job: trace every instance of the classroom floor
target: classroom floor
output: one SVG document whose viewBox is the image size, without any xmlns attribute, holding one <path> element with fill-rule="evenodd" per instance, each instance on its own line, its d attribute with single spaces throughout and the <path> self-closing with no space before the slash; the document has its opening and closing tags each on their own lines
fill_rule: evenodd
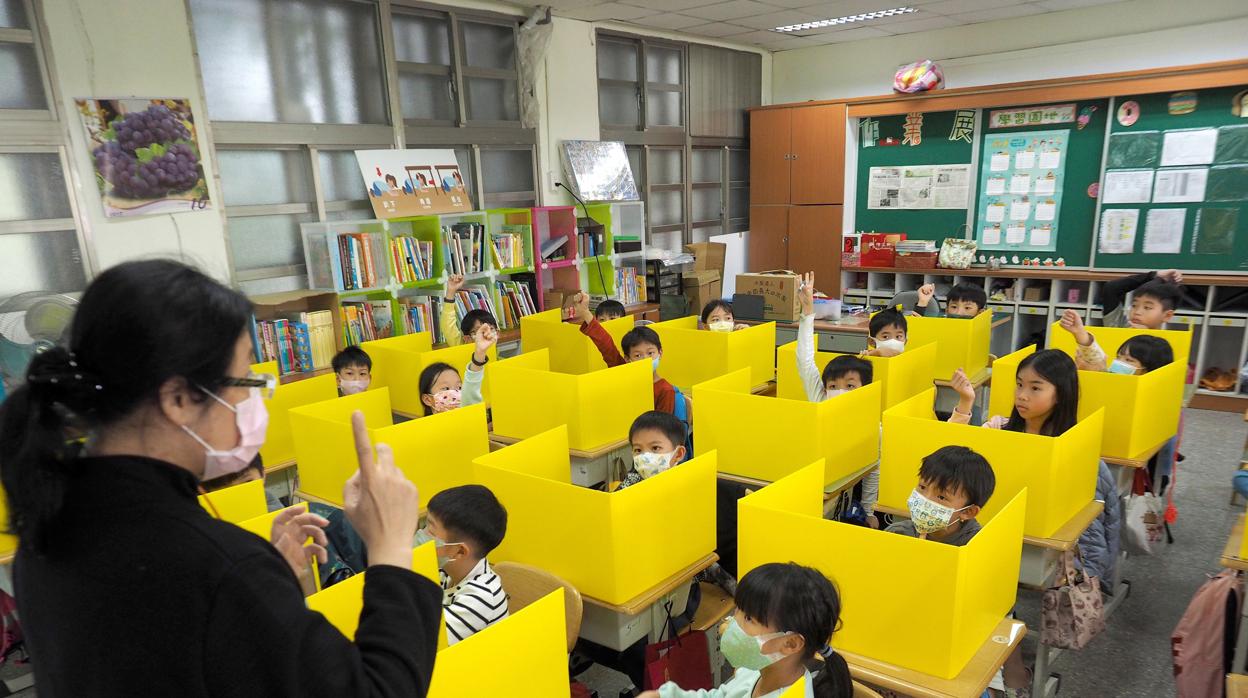
<svg viewBox="0 0 1248 698">
<path fill-rule="evenodd" d="M 1106 631 L 1083 651 L 1063 653 L 1053 670 L 1063 676 L 1060 695 L 1073 698 L 1174 696 L 1169 636 L 1196 590 L 1206 580 L 1206 574 L 1219 571 L 1218 559 L 1236 516 L 1244 512 L 1243 505 L 1230 506 L 1231 476 L 1240 457 L 1248 427 L 1240 414 L 1185 409 L 1185 427 L 1182 451 L 1187 458 L 1178 474 L 1175 502 L 1180 517 L 1172 529 L 1176 542 L 1158 556 L 1128 558 L 1123 576 L 1133 582 L 1130 595 L 1111 618 Z M 1039 626 L 1039 592 L 1019 591 L 1019 614 L 1031 629 Z M 597 688 L 621 688 L 618 676 L 598 675 Z M 0 668 L 0 679 L 26 673 L 26 666 Z M 1029 664 L 1038 634 L 1031 634 L 1023 641 Z M 35 688 L 8 693 L 0 687 L 0 695 L 35 697 Z"/>
</svg>

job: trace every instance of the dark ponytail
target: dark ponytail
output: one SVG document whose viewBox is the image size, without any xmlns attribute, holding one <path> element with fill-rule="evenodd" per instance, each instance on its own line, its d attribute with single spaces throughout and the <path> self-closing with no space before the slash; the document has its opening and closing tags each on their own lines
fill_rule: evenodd
<svg viewBox="0 0 1248 698">
<path fill-rule="evenodd" d="M 25 384 L 18 386 L 0 407 L 0 479 L 6 492 L 9 512 L 8 531 L 18 536 L 23 547 L 36 551 L 44 550 L 63 506 L 68 479 L 85 438 L 132 415 L 140 407 L 157 399 L 160 388 L 171 378 L 183 377 L 189 382 L 205 386 L 217 386 L 233 359 L 236 343 L 250 316 L 249 300 L 187 265 L 166 259 L 123 263 L 102 273 L 86 290 L 73 319 L 67 348 L 57 347 L 36 355 L 28 367 Z"/>
</svg>

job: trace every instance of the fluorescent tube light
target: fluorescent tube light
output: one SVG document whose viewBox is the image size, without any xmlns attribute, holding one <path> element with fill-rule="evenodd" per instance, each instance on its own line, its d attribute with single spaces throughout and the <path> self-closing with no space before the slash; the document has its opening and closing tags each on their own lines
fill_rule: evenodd
<svg viewBox="0 0 1248 698">
<path fill-rule="evenodd" d="M 834 18 L 792 25 L 777 27 L 771 30 L 780 33 L 788 33 L 818 29 L 862 21 L 912 13 L 917 11 L 912 7 L 899 7 L 896 8 Z"/>
</svg>

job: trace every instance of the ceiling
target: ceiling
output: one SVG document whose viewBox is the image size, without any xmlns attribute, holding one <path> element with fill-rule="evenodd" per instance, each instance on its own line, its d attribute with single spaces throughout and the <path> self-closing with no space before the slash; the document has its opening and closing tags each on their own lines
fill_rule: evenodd
<svg viewBox="0 0 1248 698">
<path fill-rule="evenodd" d="M 551 6 L 555 15 L 588 21 L 618 21 L 649 29 L 657 29 L 757 46 L 773 51 L 779 51 L 924 31 L 1110 3 L 1122 0 L 823 0 L 634 0 L 541 0 Z M 901 7 L 914 7 L 917 12 L 819 29 L 784 34 L 768 30 L 778 27 Z"/>
</svg>

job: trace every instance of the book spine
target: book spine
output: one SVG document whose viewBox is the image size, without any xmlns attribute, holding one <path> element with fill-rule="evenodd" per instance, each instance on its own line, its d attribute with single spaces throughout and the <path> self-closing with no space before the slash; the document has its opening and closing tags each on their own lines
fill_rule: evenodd
<svg viewBox="0 0 1248 698">
<path fill-rule="evenodd" d="M 364 263 L 365 275 L 364 286 L 370 288 L 378 285 L 377 280 L 377 276 L 372 252 L 373 238 L 372 234 L 361 234 L 360 239 L 362 243 L 362 255 Z"/>
</svg>

